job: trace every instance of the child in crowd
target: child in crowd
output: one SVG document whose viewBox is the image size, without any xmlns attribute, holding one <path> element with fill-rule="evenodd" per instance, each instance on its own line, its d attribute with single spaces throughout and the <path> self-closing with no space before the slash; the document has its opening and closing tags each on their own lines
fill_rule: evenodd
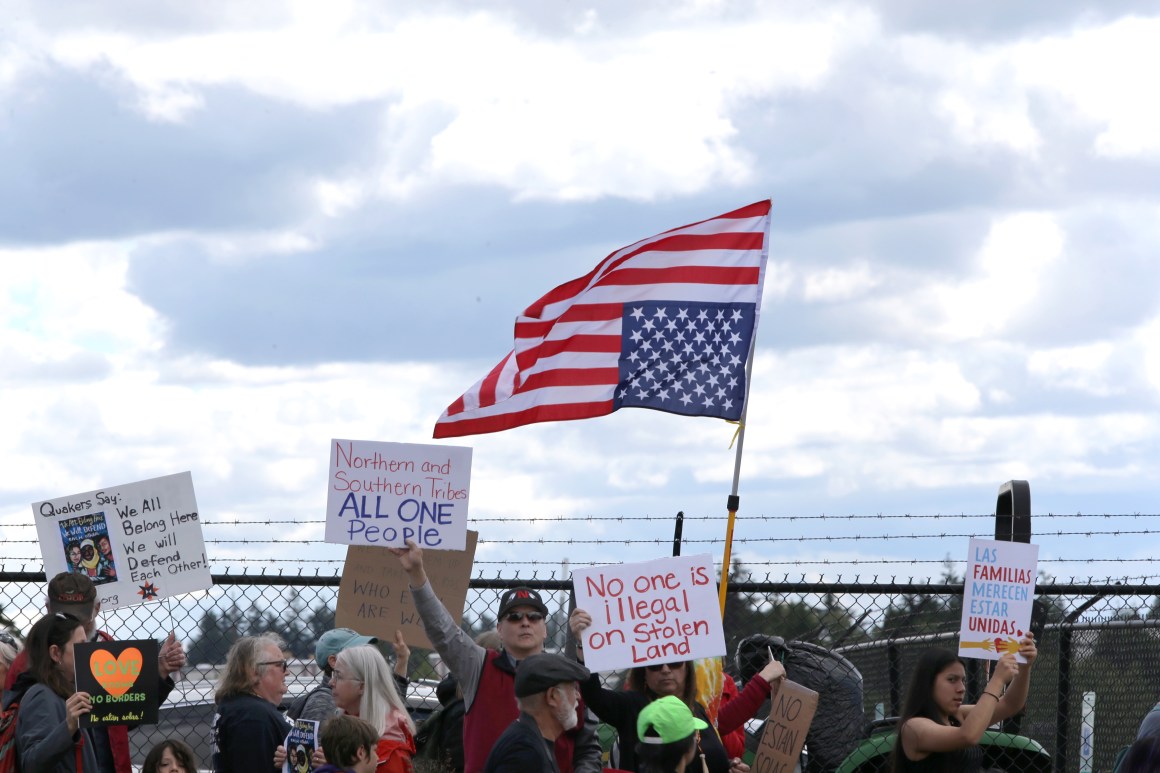
<svg viewBox="0 0 1160 773">
<path fill-rule="evenodd" d="M 374 773 L 377 765 L 376 747 L 379 740 L 379 733 L 364 720 L 348 715 L 340 715 L 322 722 L 319 733 L 321 745 L 328 764 L 315 769 L 315 773 Z"/>
<path fill-rule="evenodd" d="M 141 769 L 142 773 L 197 773 L 199 767 L 197 760 L 191 747 L 183 741 L 176 739 L 168 739 L 155 745 L 146 757 Z"/>
</svg>

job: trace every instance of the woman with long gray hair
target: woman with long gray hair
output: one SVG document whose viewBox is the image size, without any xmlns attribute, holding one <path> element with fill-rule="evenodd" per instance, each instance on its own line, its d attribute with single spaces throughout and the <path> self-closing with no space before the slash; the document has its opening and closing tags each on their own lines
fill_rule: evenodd
<svg viewBox="0 0 1160 773">
<path fill-rule="evenodd" d="M 415 727 L 405 704 L 396 690 L 390 667 L 381 653 L 370 644 L 344 649 L 338 654 L 332 677 L 335 704 L 343 713 L 361 718 L 377 730 L 380 736 L 376 751 L 379 773 L 409 773 L 413 770 L 411 759 L 415 751 L 414 735 Z"/>
</svg>

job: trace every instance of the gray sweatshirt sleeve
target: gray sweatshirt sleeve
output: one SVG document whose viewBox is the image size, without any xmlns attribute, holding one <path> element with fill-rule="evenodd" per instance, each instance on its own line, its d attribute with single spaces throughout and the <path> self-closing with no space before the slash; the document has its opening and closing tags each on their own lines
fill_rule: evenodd
<svg viewBox="0 0 1160 773">
<path fill-rule="evenodd" d="M 573 757 L 573 773 L 601 773 L 603 768 L 602 749 L 596 730 L 597 721 L 591 712 L 587 712 L 583 725 L 578 732 L 574 740 Z"/>
<path fill-rule="evenodd" d="M 318 689 L 307 698 L 302 711 L 301 718 L 321 722 L 334 716 L 337 711 L 333 697 L 332 689 Z"/>
<path fill-rule="evenodd" d="M 458 681 L 464 696 L 465 710 L 470 710 L 478 688 L 486 655 L 485 649 L 475 643 L 470 636 L 457 625 L 427 581 L 422 587 L 410 589 L 426 635 Z"/>
<path fill-rule="evenodd" d="M 64 701 L 42 685 L 37 685 L 29 690 L 21 702 L 17 716 L 16 737 L 20 769 L 26 773 L 46 773 L 53 770 L 68 756 L 75 769 L 75 762 L 71 758 L 74 753 L 74 743 L 79 737 L 79 733 L 75 736 L 68 730 Z"/>
</svg>

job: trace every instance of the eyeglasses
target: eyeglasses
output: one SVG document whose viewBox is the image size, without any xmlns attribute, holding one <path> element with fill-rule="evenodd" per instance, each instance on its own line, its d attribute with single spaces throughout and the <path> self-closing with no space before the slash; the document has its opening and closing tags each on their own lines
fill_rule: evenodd
<svg viewBox="0 0 1160 773">
<path fill-rule="evenodd" d="M 284 660 L 268 661 L 259 662 L 255 665 L 260 666 L 276 665 L 280 667 L 283 671 L 287 671 L 289 665 L 288 661 L 283 659 Z"/>
<path fill-rule="evenodd" d="M 514 623 L 520 622 L 526 618 L 530 622 L 535 623 L 544 620 L 544 615 L 538 612 L 526 612 L 512 611 L 504 615 L 504 619 L 509 622 Z"/>
<path fill-rule="evenodd" d="M 333 681 L 346 681 L 360 683 L 364 683 L 364 680 L 362 680 L 346 676 L 335 670 L 332 675 Z"/>
<path fill-rule="evenodd" d="M 57 619 L 62 621 L 81 622 L 80 619 L 73 615 L 60 612 L 58 612 L 53 616 Z"/>
<path fill-rule="evenodd" d="M 651 664 L 646 666 L 646 670 L 650 672 L 656 672 L 660 671 L 667 666 L 672 671 L 680 670 L 685 665 L 685 661 L 671 663 Z"/>
<path fill-rule="evenodd" d="M 15 638 L 11 634 L 6 631 L 0 631 L 0 642 L 12 646 L 16 646 L 17 643 Z"/>
</svg>

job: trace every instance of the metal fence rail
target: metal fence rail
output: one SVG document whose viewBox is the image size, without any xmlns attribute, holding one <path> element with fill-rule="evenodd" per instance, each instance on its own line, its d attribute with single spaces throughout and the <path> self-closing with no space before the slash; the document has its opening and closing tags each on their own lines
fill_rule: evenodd
<svg viewBox="0 0 1160 773">
<path fill-rule="evenodd" d="M 1117 752 L 1132 741 L 1141 720 L 1160 698 L 1156 677 L 1160 670 L 1160 585 L 1093 584 L 1051 584 L 1037 586 L 1039 659 L 1033 674 L 1027 710 L 1011 728 L 1038 741 L 1051 755 L 1057 771 L 1111 771 Z M 730 583 L 724 625 L 730 654 L 725 669 L 735 674 L 738 667 L 732 655 L 740 639 L 759 633 L 815 644 L 841 654 L 860 671 L 863 695 L 862 715 L 867 722 L 898 713 L 906 679 L 918 655 L 928 646 L 955 646 L 962 604 L 962 583 L 823 583 L 759 580 L 743 577 Z M 227 648 L 237 637 L 273 629 L 283 636 L 299 662 L 292 675 L 292 692 L 304 690 L 317 678 L 311 655 L 315 638 L 333 625 L 339 577 L 244 575 L 214 575 L 214 587 L 202 596 L 136 606 L 101 615 L 98 626 L 118 638 L 162 637 L 173 628 L 184 639 L 190 663 L 163 713 L 162 724 L 134 729 L 132 735 L 137 762 L 155 742 L 173 735 L 185 738 L 208 764 L 213 683 Z M 548 623 L 549 646 L 563 648 L 567 634 L 566 618 L 571 580 L 545 573 L 535 579 L 477 577 L 470 584 L 463 625 L 473 632 L 493 627 L 499 594 L 516 584 L 527 584 L 541 589 L 551 612 Z M 45 575 L 31 572 L 0 572 L 0 623 L 22 633 L 43 612 Z M 427 652 L 415 650 L 408 667 L 416 680 L 435 676 Z M 971 663 L 972 694 L 981 689 L 981 668 Z"/>
</svg>

